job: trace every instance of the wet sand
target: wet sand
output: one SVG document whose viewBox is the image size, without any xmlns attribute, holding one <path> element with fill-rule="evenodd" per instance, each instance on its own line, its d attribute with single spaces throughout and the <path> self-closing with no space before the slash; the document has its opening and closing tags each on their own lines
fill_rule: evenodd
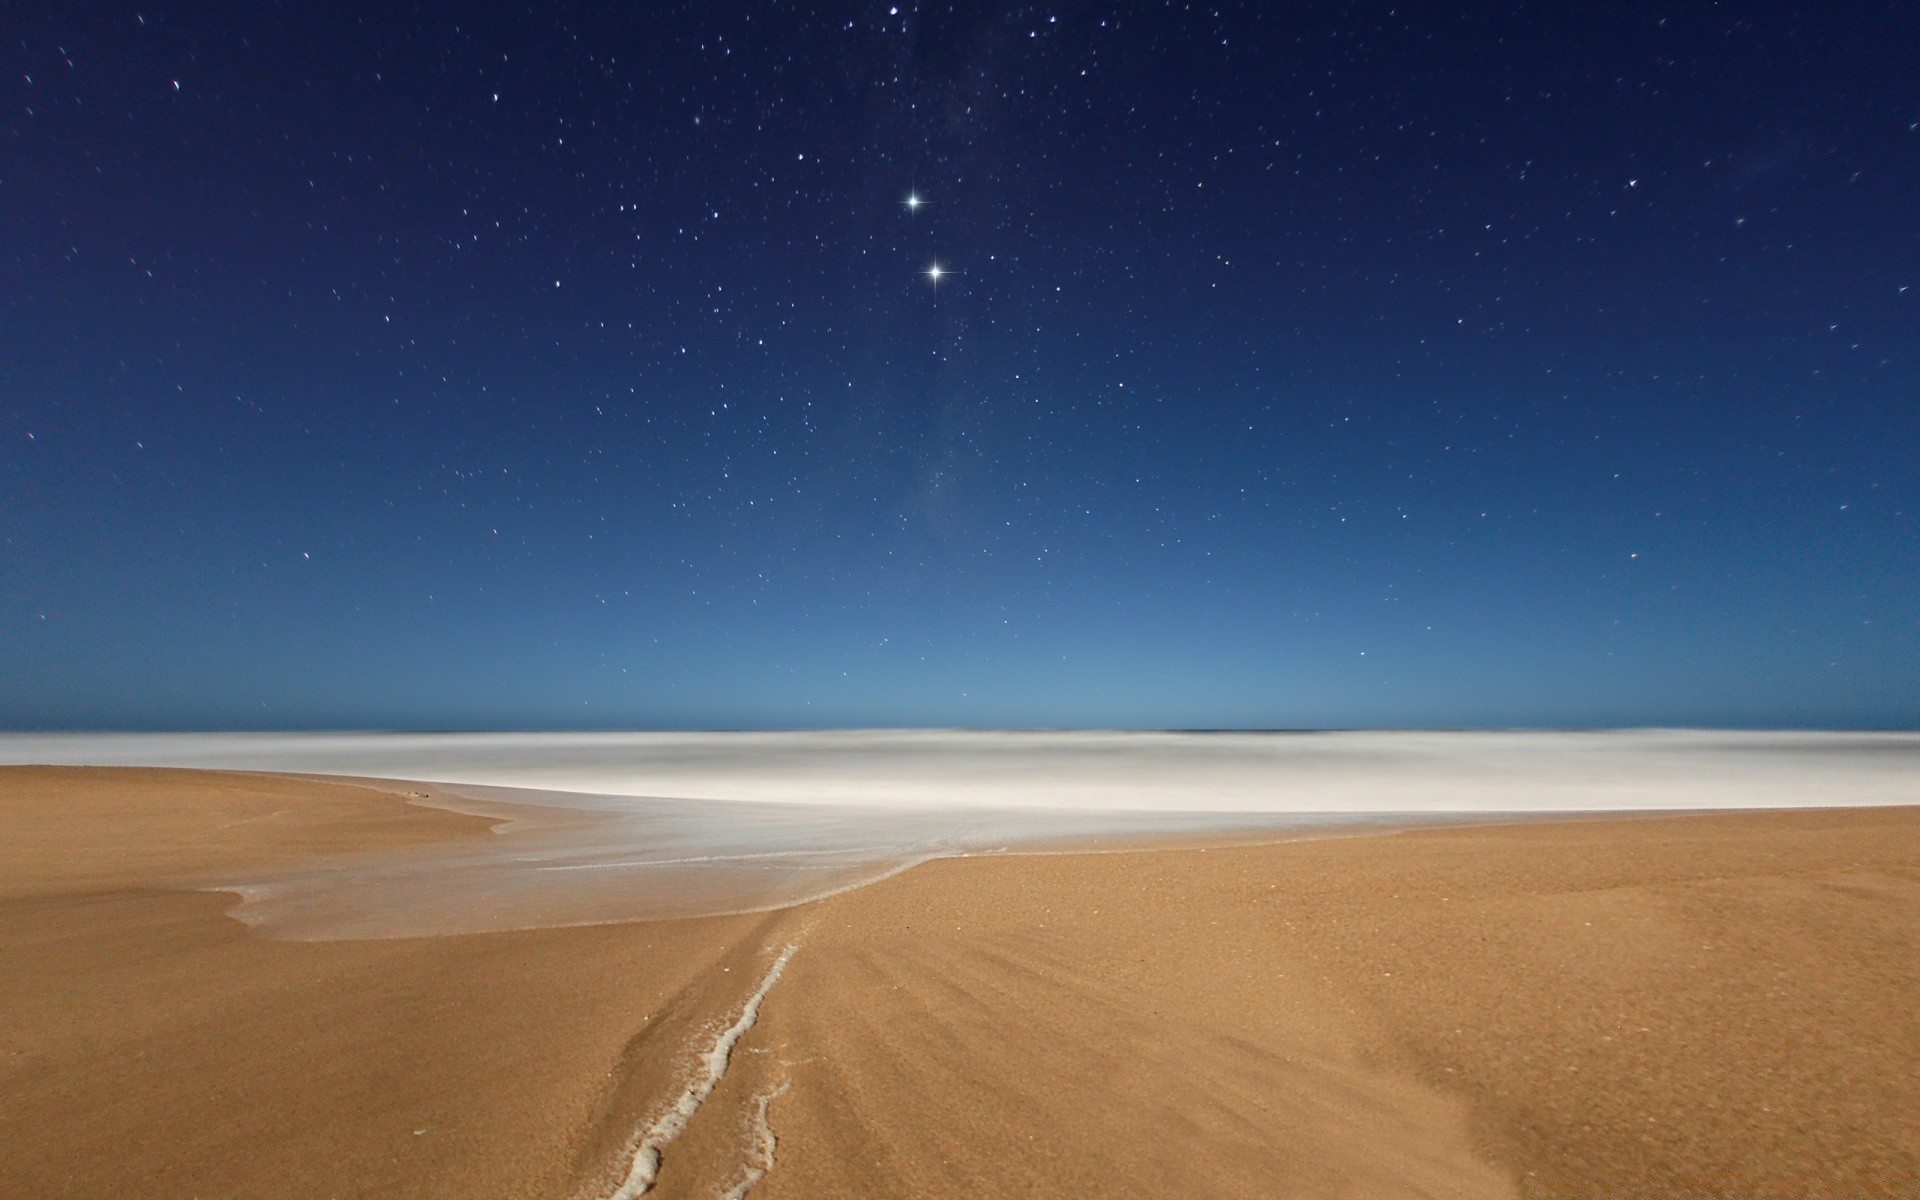
<svg viewBox="0 0 1920 1200">
<path fill-rule="evenodd" d="M 302 943 L 266 940 L 225 915 L 233 895 L 175 890 L 174 881 L 335 851 L 486 836 L 490 822 L 410 805 L 398 795 L 293 779 L 179 771 L 0 768 L 0 1194 L 24 1197 L 567 1197 L 608 1157 L 599 1130 L 629 1130 L 680 1059 L 647 1051 L 657 1039 L 678 1050 L 700 1019 L 737 1001 L 729 981 L 751 967 L 762 919 L 734 918 L 440 938 Z"/>
<path fill-rule="evenodd" d="M 414 807 L 393 794 L 282 778 L 179 772 L 4 768 L 0 780 L 0 1169 L 9 1193 L 38 1196 L 601 1196 L 627 1178 L 635 1137 L 702 1078 L 701 1053 L 737 1031 L 721 1073 L 661 1153 L 655 1195 L 788 1197 L 962 1195 L 1915 1196 L 1920 1171 L 1920 809 L 1900 807 L 1555 821 L 1200 849 L 935 860 L 856 891 L 768 915 L 373 941 L 274 942 L 228 918 L 233 896 L 179 891 L 176 881 L 370 845 L 486 837 L 486 821 Z M 740 1011 L 788 946 L 798 947 L 744 1029 Z"/>
</svg>

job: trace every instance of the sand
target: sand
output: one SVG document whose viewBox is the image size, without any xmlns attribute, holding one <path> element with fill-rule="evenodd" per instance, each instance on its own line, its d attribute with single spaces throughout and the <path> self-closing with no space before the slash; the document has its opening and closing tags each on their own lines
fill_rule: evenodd
<svg viewBox="0 0 1920 1200">
<path fill-rule="evenodd" d="M 488 822 L 417 807 L 394 795 L 296 780 L 190 772 L 0 769 L 0 1195 L 27 1197 L 566 1197 L 609 1156 L 594 1140 L 602 1127 L 629 1130 L 678 1057 L 647 1052 L 656 1036 L 677 1050 L 701 1015 L 733 1003 L 728 965 L 758 949 L 760 917 L 408 940 L 313 943 L 271 942 L 225 916 L 234 896 L 175 890 L 170 881 L 317 852 L 486 834 Z"/>
<path fill-rule="evenodd" d="M 179 890 L 179 880 L 378 844 L 488 837 L 486 821 L 420 808 L 391 793 L 263 776 L 0 768 L 0 1191 L 26 1196 L 599 1196 L 627 1177 L 633 1139 L 680 1096 L 701 1093 L 683 1131 L 662 1145 L 655 1196 L 855 1196 L 1920 1196 L 1920 808 L 1889 808 L 1552 821 L 1199 849 L 937 860 L 859 890 L 773 914 L 379 941 L 277 942 L 227 917 L 233 896 Z M 708 1093 L 700 1056 L 731 1028 L 736 1039 Z M 752 1024 L 741 1008 L 765 986 Z"/>
</svg>

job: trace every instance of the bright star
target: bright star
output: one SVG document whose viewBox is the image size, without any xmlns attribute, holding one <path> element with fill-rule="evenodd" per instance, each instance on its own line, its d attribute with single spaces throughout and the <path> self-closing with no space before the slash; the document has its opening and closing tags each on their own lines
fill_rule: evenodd
<svg viewBox="0 0 1920 1200">
<path fill-rule="evenodd" d="M 927 268 L 925 273 L 929 281 L 937 287 L 941 279 L 946 273 L 945 269 L 936 262 Z"/>
<path fill-rule="evenodd" d="M 916 212 L 926 202 L 916 193 L 910 192 L 903 202 L 905 206 L 910 213 Z"/>
</svg>

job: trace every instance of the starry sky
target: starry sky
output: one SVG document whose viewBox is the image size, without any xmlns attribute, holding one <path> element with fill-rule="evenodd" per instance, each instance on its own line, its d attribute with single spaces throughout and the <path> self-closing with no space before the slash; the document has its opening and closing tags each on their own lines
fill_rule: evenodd
<svg viewBox="0 0 1920 1200">
<path fill-rule="evenodd" d="M 0 723 L 12 728 L 603 728 L 885 725 L 1210 727 L 1920 724 L 1920 21 L 1909 4 L 998 4 L 48 5 L 13 9 L 0 54 Z"/>
</svg>

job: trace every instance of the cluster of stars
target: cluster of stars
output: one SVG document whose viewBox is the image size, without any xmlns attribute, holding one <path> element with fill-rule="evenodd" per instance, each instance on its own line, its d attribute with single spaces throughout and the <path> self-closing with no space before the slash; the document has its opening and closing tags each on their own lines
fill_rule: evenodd
<svg viewBox="0 0 1920 1200">
<path fill-rule="evenodd" d="M 931 286 L 937 289 L 942 280 L 952 272 L 936 259 L 923 269 L 923 275 Z M 927 205 L 926 199 L 915 190 L 910 190 L 902 201 L 902 205 L 909 215 L 917 215 L 921 209 Z"/>
<path fill-rule="evenodd" d="M 1085 648 L 1112 680 L 1192 678 L 1228 719 L 1289 720 L 1275 697 L 1345 694 L 1313 664 L 1366 657 L 1413 696 L 1450 695 L 1454 678 L 1487 680 L 1464 707 L 1299 709 L 1313 719 L 1491 719 L 1537 663 L 1636 662 L 1617 695 L 1571 716 L 1643 715 L 1670 667 L 1684 698 L 1711 660 L 1810 688 L 1798 664 L 1854 661 L 1832 711 L 1871 712 L 1871 696 L 1912 696 L 1911 649 L 1863 642 L 1851 661 L 1838 631 L 1911 629 L 1916 608 L 1893 559 L 1915 539 L 1912 202 L 1914 117 L 1893 9 L 1700 11 L 1625 36 L 1615 20 L 1562 6 L 1465 22 L 1414 11 L 1151 5 L 1112 20 L 1035 6 L 900 5 L 836 21 L 788 5 L 680 6 L 642 14 L 574 4 L 522 18 L 362 5 L 101 19 L 42 5 L 0 90 L 9 145 L 0 357 L 11 380 L 0 645 L 23 641 L 8 612 L 93 624 L 45 647 L 48 680 L 115 677 L 157 644 L 282 645 L 286 613 L 365 613 L 302 644 L 414 646 L 422 596 L 462 593 L 481 634 L 546 662 L 598 663 L 610 647 L 679 646 L 635 675 L 734 682 L 658 691 L 659 705 L 792 714 L 765 696 L 762 660 L 841 679 L 870 633 L 995 687 L 1063 695 L 1059 718 L 1173 720 L 1152 689 L 1043 678 L 1001 653 L 1003 630 Z M 237 591 L 216 626 L 203 598 L 227 565 L 311 563 L 310 570 Z M 374 678 L 392 655 L 303 662 L 316 679 Z M 450 681 L 469 668 L 421 649 L 416 675 Z M 926 680 L 897 674 L 864 695 L 916 696 Z"/>
</svg>

